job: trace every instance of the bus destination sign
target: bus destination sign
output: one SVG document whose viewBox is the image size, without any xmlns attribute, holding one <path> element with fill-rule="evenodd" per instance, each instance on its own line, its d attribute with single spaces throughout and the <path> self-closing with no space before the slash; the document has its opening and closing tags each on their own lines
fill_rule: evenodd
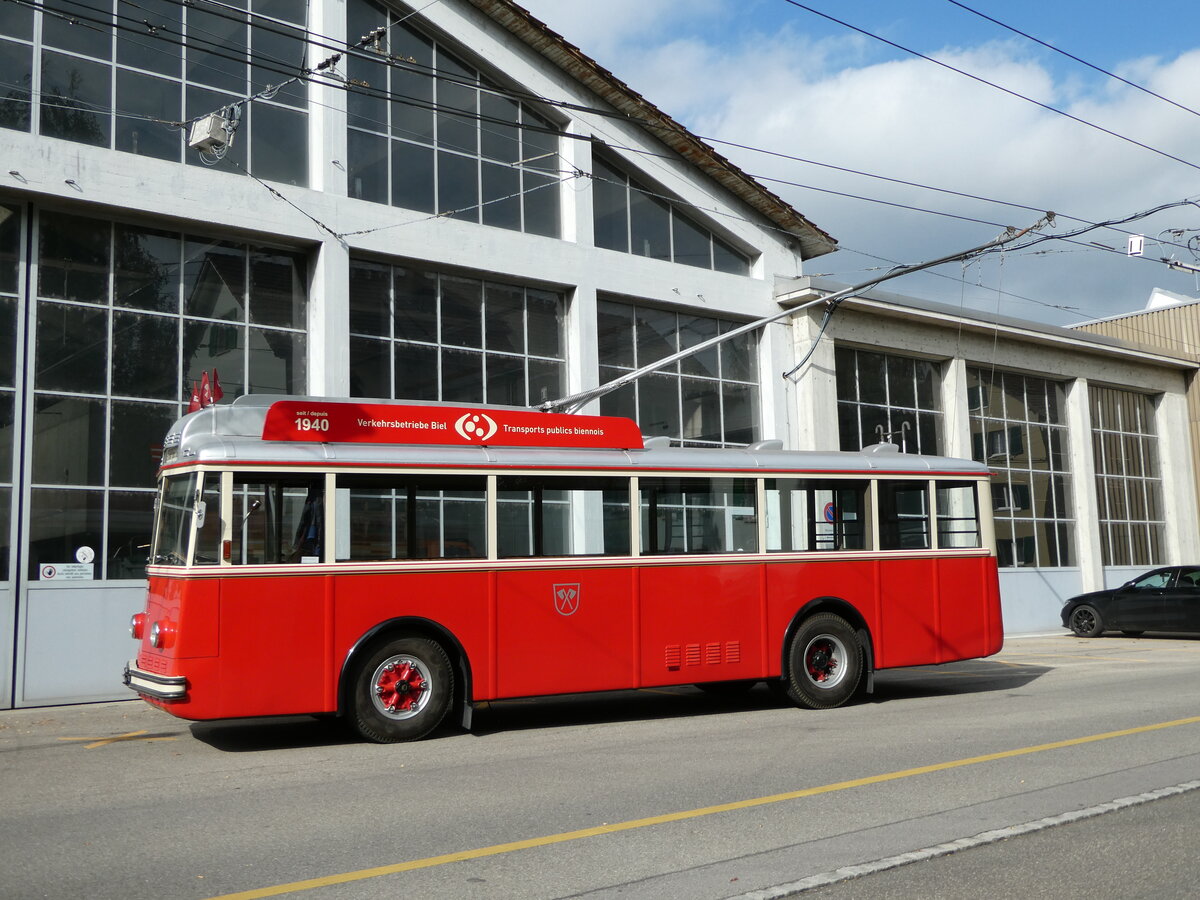
<svg viewBox="0 0 1200 900">
<path fill-rule="evenodd" d="M 276 401 L 267 411 L 262 436 L 264 440 L 395 444 L 478 445 L 521 447 L 554 447 L 588 449 L 640 449 L 644 446 L 639 427 L 630 418 L 575 415 L 482 407 L 433 406 L 311 401 Z"/>
</svg>

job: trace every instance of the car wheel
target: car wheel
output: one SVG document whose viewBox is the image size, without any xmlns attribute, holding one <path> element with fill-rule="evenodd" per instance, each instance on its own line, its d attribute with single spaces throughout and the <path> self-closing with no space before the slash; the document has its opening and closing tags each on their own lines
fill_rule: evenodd
<svg viewBox="0 0 1200 900">
<path fill-rule="evenodd" d="M 796 705 L 812 709 L 828 709 L 843 705 L 856 694 L 863 675 L 863 652 L 855 631 L 843 618 L 830 613 L 819 613 L 805 621 L 792 638 L 789 649 L 788 696 Z"/>
<path fill-rule="evenodd" d="M 1100 614 L 1092 605 L 1082 604 L 1072 611 L 1069 618 L 1069 625 L 1073 633 L 1077 636 L 1091 638 L 1100 635 L 1103 630 L 1103 623 Z"/>
<path fill-rule="evenodd" d="M 419 637 L 407 637 L 392 640 L 380 645 L 366 656 L 357 668 L 354 682 L 353 707 L 356 728 L 360 735 L 373 742 L 386 743 L 418 740 L 433 731 L 442 721 L 449 709 L 453 692 L 453 668 L 443 647 L 435 641 Z"/>
</svg>

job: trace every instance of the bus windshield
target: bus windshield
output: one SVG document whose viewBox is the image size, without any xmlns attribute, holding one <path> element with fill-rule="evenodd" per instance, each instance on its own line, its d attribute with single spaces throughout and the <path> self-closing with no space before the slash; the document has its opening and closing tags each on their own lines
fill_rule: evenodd
<svg viewBox="0 0 1200 900">
<path fill-rule="evenodd" d="M 164 478 L 159 500 L 158 523 L 152 560 L 154 564 L 186 565 L 190 539 L 197 474 L 189 474 Z"/>
</svg>

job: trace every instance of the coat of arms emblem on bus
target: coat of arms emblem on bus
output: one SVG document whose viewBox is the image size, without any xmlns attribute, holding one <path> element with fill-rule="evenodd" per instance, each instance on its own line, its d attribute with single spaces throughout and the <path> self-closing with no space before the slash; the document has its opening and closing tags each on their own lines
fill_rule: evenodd
<svg viewBox="0 0 1200 900">
<path fill-rule="evenodd" d="M 466 413 L 456 421 L 454 426 L 457 433 L 466 440 L 477 440 L 484 443 L 496 433 L 498 427 L 495 421 L 488 415 L 481 413 Z"/>
<path fill-rule="evenodd" d="M 553 589 L 555 607 L 559 614 L 566 616 L 571 615 L 578 610 L 580 599 L 580 584 L 554 584 Z"/>
</svg>

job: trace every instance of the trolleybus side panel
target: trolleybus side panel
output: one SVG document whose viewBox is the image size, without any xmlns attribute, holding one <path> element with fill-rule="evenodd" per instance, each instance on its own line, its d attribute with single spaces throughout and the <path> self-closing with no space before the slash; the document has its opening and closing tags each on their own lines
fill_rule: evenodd
<svg viewBox="0 0 1200 900">
<path fill-rule="evenodd" d="M 497 573 L 497 674 L 496 695 L 504 697 L 624 689 L 636 686 L 634 578 L 629 567 L 557 567 L 553 568 L 503 569 Z"/>
<path fill-rule="evenodd" d="M 494 629 L 489 600 L 492 574 L 480 567 L 467 570 L 404 573 L 390 572 L 337 575 L 335 597 L 333 647 L 335 668 L 328 676 L 336 684 L 347 656 L 365 636 L 381 623 L 400 618 L 423 619 L 444 629 L 458 641 L 471 664 L 476 698 L 488 698 L 493 689 L 489 683 L 488 668 L 480 664 L 494 653 Z"/>
<path fill-rule="evenodd" d="M 640 570 L 641 646 L 642 685 L 681 684 L 759 678 L 763 676 L 760 564 L 756 562 L 708 564 L 693 558 L 688 565 L 648 565 Z"/>
</svg>

